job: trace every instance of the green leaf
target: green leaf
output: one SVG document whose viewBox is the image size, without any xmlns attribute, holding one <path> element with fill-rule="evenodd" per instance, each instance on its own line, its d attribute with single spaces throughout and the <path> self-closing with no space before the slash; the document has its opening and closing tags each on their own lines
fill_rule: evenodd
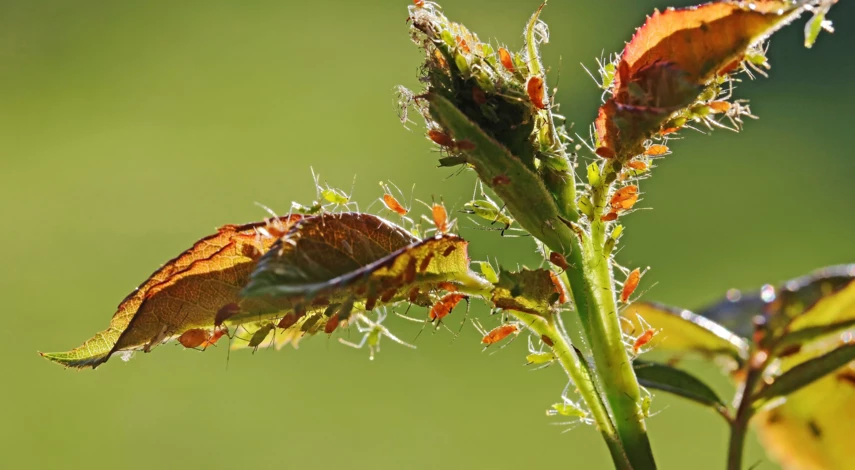
<svg viewBox="0 0 855 470">
<path fill-rule="evenodd" d="M 765 386 L 753 397 L 756 402 L 765 402 L 775 398 L 789 395 L 809 385 L 815 381 L 845 366 L 855 359 L 855 344 L 845 344 L 829 352 L 794 366 L 778 377 L 770 384 Z"/>
<path fill-rule="evenodd" d="M 727 416 L 727 406 L 711 388 L 700 380 L 686 372 L 666 365 L 636 360 L 632 365 L 640 384 L 645 387 L 659 390 L 674 394 L 712 408 L 723 416 Z"/>
<path fill-rule="evenodd" d="M 636 302 L 626 307 L 621 315 L 629 321 L 623 324 L 624 332 L 637 336 L 644 332 L 645 326 L 638 316 L 655 329 L 660 330 L 651 342 L 657 350 L 680 354 L 690 352 L 695 352 L 710 356 L 726 355 L 741 363 L 747 358 L 748 345 L 745 340 L 713 321 L 684 309 L 679 309 L 656 303 Z"/>
<path fill-rule="evenodd" d="M 787 329 L 783 340 L 790 342 L 804 342 L 849 328 L 855 323 L 855 279 L 850 279 L 843 287 L 837 288 L 830 282 L 826 282 L 826 290 L 827 294 L 802 313 L 793 319 Z M 855 276 L 855 266 L 850 266 L 851 272 Z"/>
</svg>

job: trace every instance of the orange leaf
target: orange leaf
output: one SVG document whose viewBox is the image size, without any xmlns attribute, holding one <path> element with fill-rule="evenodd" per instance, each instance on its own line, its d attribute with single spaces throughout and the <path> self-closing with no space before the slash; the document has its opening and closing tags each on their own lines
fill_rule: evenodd
<svg viewBox="0 0 855 470">
<path fill-rule="evenodd" d="M 280 308 L 260 299 L 241 300 L 239 293 L 247 282 L 257 259 L 276 241 L 265 228 L 270 223 L 274 231 L 283 231 L 301 218 L 298 214 L 276 220 L 242 225 L 227 225 L 220 228 L 216 234 L 203 238 L 177 257 L 169 261 L 120 303 L 108 329 L 97 334 L 80 347 L 66 353 L 43 354 L 49 359 L 68 367 L 96 367 L 109 359 L 116 352 L 142 349 L 146 351 L 170 338 L 176 337 L 189 330 L 213 327 L 218 312 L 224 307 L 234 308 L 234 303 L 244 312 L 278 312 Z"/>
</svg>

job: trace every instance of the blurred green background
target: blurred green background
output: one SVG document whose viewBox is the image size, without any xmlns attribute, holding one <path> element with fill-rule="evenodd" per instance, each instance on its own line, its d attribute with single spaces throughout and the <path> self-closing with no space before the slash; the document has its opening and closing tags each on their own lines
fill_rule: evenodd
<svg viewBox="0 0 855 470">
<path fill-rule="evenodd" d="M 406 0 L 310 2 L 256 1 L 5 1 L 0 4 L 0 212 L 5 227 L 0 234 L 0 292 L 5 317 L 1 349 L 5 362 L 0 391 L 0 453 L 7 468 L 376 468 L 609 468 L 610 460 L 597 432 L 584 426 L 564 434 L 543 413 L 558 397 L 566 381 L 557 366 L 531 374 L 524 366 L 524 338 L 495 355 L 481 354 L 476 332 L 468 327 L 455 343 L 447 332 L 421 335 L 415 352 L 387 342 L 376 360 L 319 335 L 295 350 L 232 353 L 227 368 L 225 347 L 202 354 L 167 345 L 125 364 L 116 359 L 96 371 L 68 372 L 37 357 L 36 351 L 68 350 L 106 326 L 118 302 L 160 265 L 221 224 L 259 220 L 266 215 L 255 200 L 284 213 L 293 198 L 308 203 L 314 195 L 309 165 L 333 186 L 348 188 L 356 173 L 355 197 L 363 208 L 382 194 L 376 182 L 389 179 L 426 201 L 434 194 L 459 208 L 472 189 L 472 176 L 435 168 L 437 156 L 416 124 L 408 131 L 398 122 L 392 88 L 400 83 L 414 88 L 421 54 L 407 37 Z M 772 77 L 740 85 L 736 95 L 749 98 L 760 120 L 747 122 L 743 136 L 720 130 L 709 136 L 686 131 L 644 187 L 644 208 L 632 215 L 619 258 L 625 265 L 654 267 L 645 280 L 646 298 L 694 308 L 715 299 L 729 287 L 751 287 L 800 275 L 823 265 L 855 261 L 852 137 L 855 5 L 842 1 L 831 14 L 839 32 L 821 36 L 813 51 L 803 49 L 802 22 L 776 35 L 771 44 Z M 595 2 L 554 2 L 543 13 L 553 33 L 545 54 L 563 111 L 583 136 L 595 113 L 600 93 L 578 64 L 594 67 L 601 52 L 617 51 L 660 1 L 602 0 Z M 660 394 L 652 407 L 663 412 L 650 420 L 652 440 L 661 468 L 721 469 L 724 465 L 727 429 L 715 414 Z M 452 0 L 444 4 L 446 13 L 479 33 L 519 49 L 523 24 L 538 1 Z M 536 263 L 531 240 L 468 229 L 473 224 L 460 220 L 475 259 L 499 254 L 504 264 Z M 746 462 L 775 469 L 752 440 Z M 405 340 L 413 338 L 418 325 L 389 321 Z"/>
</svg>

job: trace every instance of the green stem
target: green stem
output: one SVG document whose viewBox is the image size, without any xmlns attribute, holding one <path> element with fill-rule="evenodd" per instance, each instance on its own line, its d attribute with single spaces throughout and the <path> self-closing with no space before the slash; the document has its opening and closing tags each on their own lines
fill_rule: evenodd
<svg viewBox="0 0 855 470">
<path fill-rule="evenodd" d="M 531 331 L 541 338 L 546 337 L 550 340 L 553 353 L 587 405 L 590 412 L 608 447 L 616 468 L 623 470 L 628 470 L 632 469 L 627 459 L 607 410 L 597 390 L 589 369 L 571 345 L 569 340 L 556 326 L 554 322 L 550 322 L 542 317 L 515 311 L 508 312 L 527 325 Z"/>
<path fill-rule="evenodd" d="M 759 367 L 752 367 L 752 364 L 757 362 L 750 359 L 746 362 L 748 370 L 743 388 L 739 397 L 736 415 L 731 424 L 728 454 L 727 467 L 728 470 L 741 470 L 744 448 L 744 444 L 748 429 L 748 425 L 754 410 L 752 397 L 757 384 L 762 377 L 762 373 L 766 366 L 765 362 Z"/>
</svg>

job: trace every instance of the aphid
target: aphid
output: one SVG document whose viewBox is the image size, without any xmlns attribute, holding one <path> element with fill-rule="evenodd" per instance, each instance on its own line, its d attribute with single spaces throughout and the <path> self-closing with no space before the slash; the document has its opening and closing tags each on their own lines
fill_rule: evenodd
<svg viewBox="0 0 855 470">
<path fill-rule="evenodd" d="M 657 144 L 649 146 L 645 151 L 643 155 L 650 156 L 660 156 L 668 153 L 669 149 L 666 145 Z"/>
<path fill-rule="evenodd" d="M 294 325 L 298 320 L 298 316 L 293 312 L 289 312 L 281 319 L 277 325 L 278 328 L 283 329 L 287 329 Z"/>
<path fill-rule="evenodd" d="M 428 137 L 435 143 L 442 147 L 446 147 L 450 148 L 454 147 L 455 142 L 449 135 L 439 130 L 435 129 L 430 129 L 428 132 Z"/>
<path fill-rule="evenodd" d="M 382 198 L 382 201 L 386 208 L 394 212 L 403 217 L 408 214 L 409 210 L 400 203 L 391 193 L 388 187 L 381 182 L 381 186 L 384 190 L 384 194 Z"/>
<path fill-rule="evenodd" d="M 729 111 L 732 105 L 726 101 L 713 101 L 708 104 L 709 107 L 712 113 L 725 113 Z"/>
<path fill-rule="evenodd" d="M 546 109 L 545 97 L 544 80 L 539 76 L 532 76 L 527 79 L 526 86 L 527 93 L 533 105 L 538 109 Z"/>
<path fill-rule="evenodd" d="M 511 73 L 515 72 L 514 64 L 510 53 L 507 49 L 500 47 L 498 51 L 500 61 L 507 71 Z"/>
<path fill-rule="evenodd" d="M 513 334 L 518 334 L 520 331 L 519 325 L 512 323 L 501 325 L 485 333 L 481 341 L 484 344 L 488 346 L 503 340 L 504 339 Z"/>
<path fill-rule="evenodd" d="M 318 199 L 325 201 L 329 204 L 332 204 L 336 208 L 340 206 L 347 208 L 351 203 L 352 192 L 355 185 L 355 177 L 351 190 L 351 194 L 346 194 L 343 190 L 330 187 L 329 185 L 322 187 L 319 183 L 319 175 L 316 175 L 312 168 L 312 173 L 316 188 Z M 358 207 L 356 207 L 356 211 L 358 212 Z"/>
<path fill-rule="evenodd" d="M 414 303 L 417 301 L 420 294 L 420 291 L 418 287 L 414 287 L 409 290 L 408 295 L 408 300 L 410 303 Z"/>
<path fill-rule="evenodd" d="M 551 365 L 557 358 L 552 351 L 544 351 L 543 344 L 539 349 L 535 349 L 532 341 L 532 337 L 528 336 L 528 349 L 529 353 L 526 357 L 526 365 L 539 365 L 542 367 L 535 368 L 535 370 Z"/>
<path fill-rule="evenodd" d="M 634 160 L 627 163 L 627 167 L 628 167 L 634 170 L 642 171 L 646 171 L 649 167 L 647 163 L 643 161 Z"/>
<path fill-rule="evenodd" d="M 636 356 L 643 352 L 642 349 L 645 345 L 649 344 L 652 339 L 662 330 L 660 329 L 655 329 L 639 315 L 636 315 L 639 324 L 644 330 L 642 334 L 640 335 L 633 341 L 632 348 L 633 355 Z"/>
<path fill-rule="evenodd" d="M 477 87 L 473 87 L 472 92 L 472 98 L 475 103 L 479 105 L 483 105 L 487 103 L 487 98 L 485 92 L 481 88 Z"/>
<path fill-rule="evenodd" d="M 456 43 L 457 45 L 463 52 L 468 54 L 471 53 L 471 49 L 466 40 L 460 36 L 456 36 Z"/>
<path fill-rule="evenodd" d="M 456 292 L 458 291 L 458 287 L 454 283 L 446 281 L 442 281 L 437 284 L 438 289 L 444 290 L 448 292 Z"/>
<path fill-rule="evenodd" d="M 186 331 L 179 336 L 177 340 L 180 344 L 186 348 L 196 348 L 202 345 L 209 338 L 210 334 L 207 330 L 199 328 L 191 329 Z"/>
<path fill-rule="evenodd" d="M 391 301 L 395 296 L 397 293 L 397 289 L 395 288 L 390 288 L 383 292 L 383 293 L 380 298 L 381 303 L 387 303 Z"/>
<path fill-rule="evenodd" d="M 567 292 L 565 286 L 556 273 L 550 271 L 549 275 L 557 293 L 559 294 L 558 299 L 559 304 L 564 304 L 568 302 Z"/>
<path fill-rule="evenodd" d="M 544 334 L 540 338 L 543 343 L 550 347 L 554 346 L 554 343 L 550 337 Z"/>
<path fill-rule="evenodd" d="M 443 234 L 447 234 L 449 228 L 447 212 L 445 208 L 442 204 L 433 203 L 431 207 L 433 222 L 435 226 L 438 233 Z"/>
<path fill-rule="evenodd" d="M 360 333 L 364 333 L 362 340 L 358 343 L 349 342 L 340 337 L 339 340 L 342 344 L 359 349 L 368 344 L 370 355 L 370 360 L 373 360 L 376 352 L 380 351 L 380 341 L 383 336 L 389 337 L 392 341 L 415 350 L 415 346 L 402 341 L 391 333 L 382 323 L 386 317 L 386 312 L 379 312 L 376 322 L 371 322 L 368 318 L 361 314 L 356 314 L 356 325 L 357 329 Z"/>
<path fill-rule="evenodd" d="M 602 147 L 602 146 L 595 149 L 595 154 L 605 159 L 611 159 L 615 158 L 616 154 L 614 150 L 608 147 Z"/>
<path fill-rule="evenodd" d="M 324 332 L 327 334 L 331 334 L 335 331 L 339 324 L 339 313 L 334 313 L 336 314 L 331 315 L 327 321 L 324 327 Z"/>
<path fill-rule="evenodd" d="M 414 5 L 418 8 L 423 8 L 425 5 L 425 0 L 413 0 Z"/>
<path fill-rule="evenodd" d="M 480 271 L 488 281 L 494 284 L 498 283 L 499 279 L 498 275 L 495 270 L 492 266 L 488 261 L 484 261 L 480 262 Z"/>
<path fill-rule="evenodd" d="M 466 151 L 471 151 L 477 149 L 476 145 L 472 142 L 468 140 L 463 139 L 461 140 L 455 141 L 454 146 L 455 150 Z"/>
<path fill-rule="evenodd" d="M 569 264 L 567 262 L 565 257 L 560 253 L 554 251 L 549 254 L 549 259 L 551 263 L 565 271 L 569 268 Z"/>
<path fill-rule="evenodd" d="M 602 216 L 601 217 L 601 221 L 605 222 L 616 221 L 618 217 L 618 213 L 614 211 L 612 211 Z"/>
<path fill-rule="evenodd" d="M 547 416 L 564 416 L 574 418 L 579 422 L 589 424 L 593 421 L 588 416 L 588 412 L 579 404 L 569 398 L 569 389 L 574 384 L 570 381 L 561 394 L 562 402 L 558 403 L 552 405 L 550 410 L 545 411 Z M 557 425 L 575 424 L 576 420 L 571 422 L 555 423 Z"/>
<path fill-rule="evenodd" d="M 631 271 L 624 283 L 621 293 L 621 300 L 623 303 L 627 303 L 630 297 L 637 287 L 640 281 L 641 273 L 639 267 Z"/>
<path fill-rule="evenodd" d="M 301 204 L 296 202 L 292 202 L 292 209 L 296 212 L 305 215 L 312 215 L 317 214 L 322 211 L 322 206 L 318 201 L 313 201 L 312 206 L 304 206 Z"/>
<path fill-rule="evenodd" d="M 143 346 L 143 351 L 147 353 L 150 352 L 153 347 L 163 342 L 170 336 L 167 332 L 169 325 L 164 324 L 159 332 L 149 340 L 150 341 Z"/>
<path fill-rule="evenodd" d="M 443 297 L 431 307 L 429 314 L 429 319 L 431 323 L 436 322 L 438 326 L 443 318 L 447 316 L 456 306 L 460 301 L 465 300 L 468 302 L 468 296 L 457 293 L 450 293 Z"/>
<path fill-rule="evenodd" d="M 503 209 L 499 207 L 496 203 L 485 194 L 482 189 L 481 195 L 485 198 L 478 201 L 474 199 L 464 204 L 464 209 L 462 212 L 475 215 L 491 222 L 491 224 L 500 223 L 503 227 L 501 230 L 502 235 L 513 224 L 514 220 L 504 213 Z"/>
<path fill-rule="evenodd" d="M 638 187 L 634 185 L 627 185 L 616 191 L 609 201 L 613 211 L 627 210 L 632 208 L 638 199 Z"/>
<path fill-rule="evenodd" d="M 248 344 L 248 346 L 253 348 L 253 354 L 264 341 L 273 329 L 275 325 L 271 322 L 272 323 L 267 323 L 259 328 L 252 336 Z"/>
<path fill-rule="evenodd" d="M 241 311 L 240 306 L 235 303 L 229 303 L 218 310 L 215 316 L 214 325 L 215 327 L 219 327 L 224 322 L 228 319 L 240 313 Z"/>
<path fill-rule="evenodd" d="M 416 277 L 417 259 L 414 257 L 410 257 L 404 271 L 403 276 L 403 280 L 404 284 L 410 284 L 414 281 Z"/>
</svg>

